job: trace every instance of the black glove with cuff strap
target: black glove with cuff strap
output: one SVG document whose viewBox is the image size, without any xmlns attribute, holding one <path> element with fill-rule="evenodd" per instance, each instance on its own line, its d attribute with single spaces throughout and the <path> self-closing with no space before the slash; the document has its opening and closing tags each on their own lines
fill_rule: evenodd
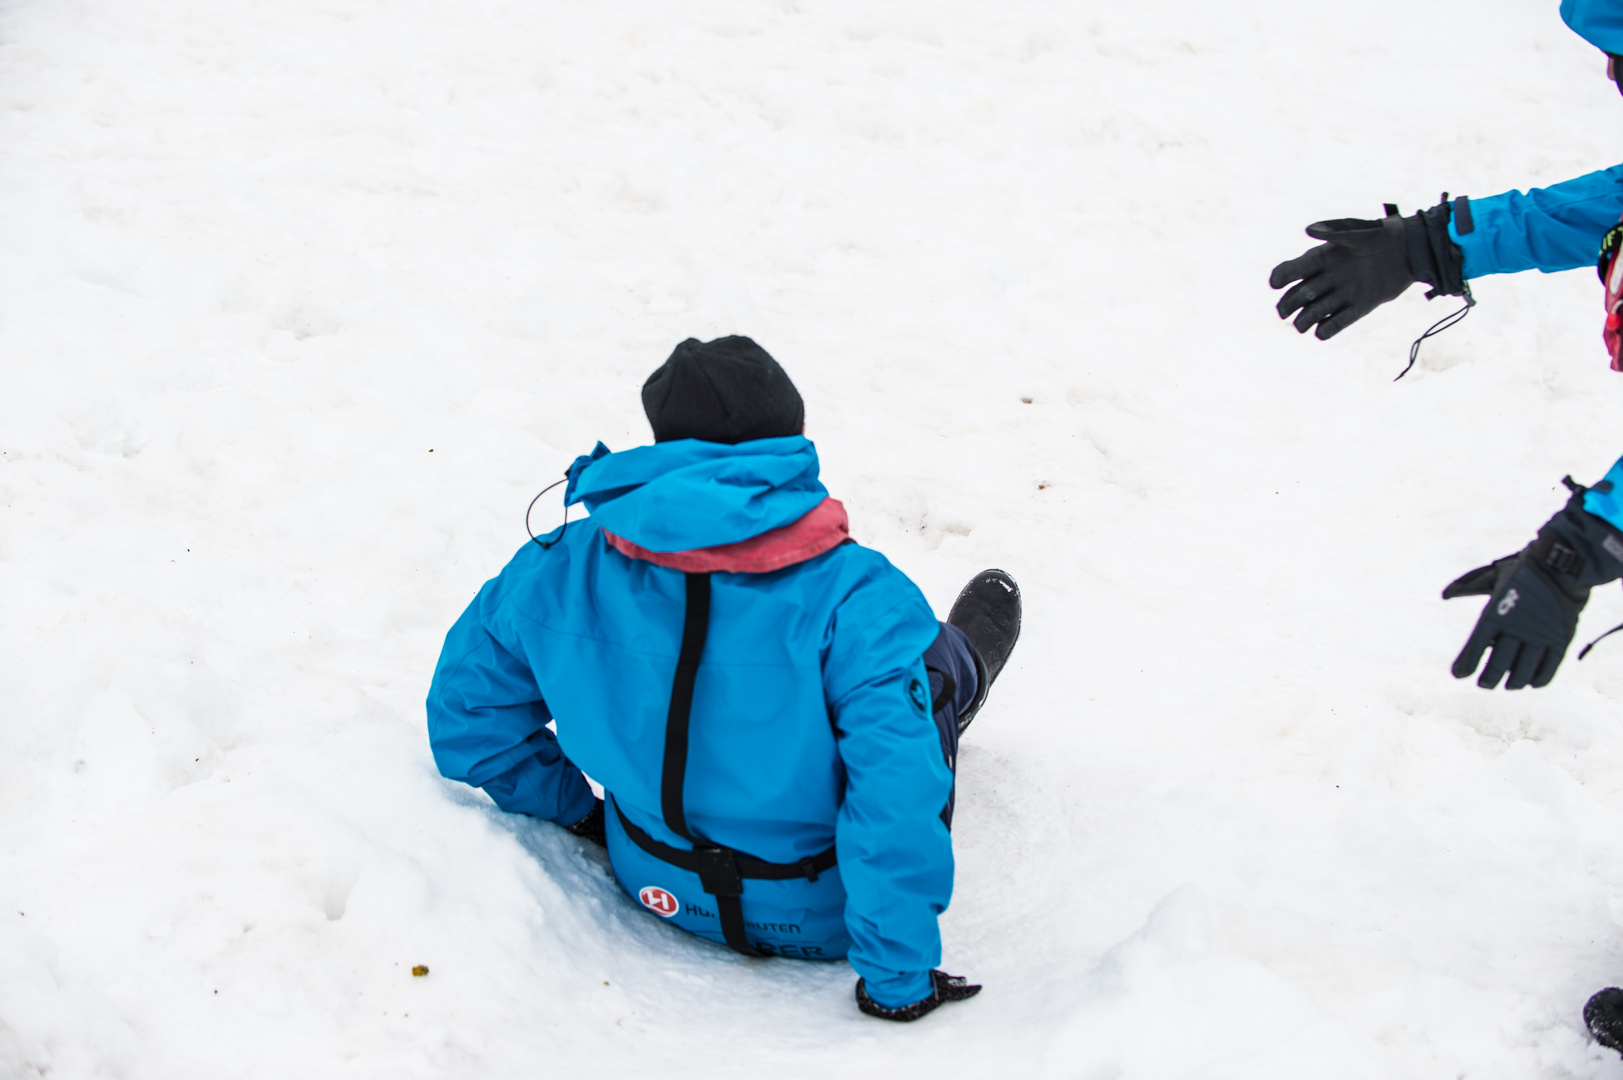
<svg viewBox="0 0 1623 1080">
<path fill-rule="evenodd" d="M 1458 229 L 1470 233 L 1468 202 L 1463 196 L 1450 203 L 1446 194 L 1438 205 L 1403 218 L 1393 203 L 1386 206 L 1387 216 L 1381 220 L 1339 219 L 1316 222 L 1307 227 L 1307 235 L 1324 243 L 1273 268 L 1268 284 L 1277 290 L 1296 281 L 1275 306 L 1281 320 L 1296 314 L 1294 326 L 1302 334 L 1313 327 L 1319 340 L 1326 340 L 1377 307 L 1398 297 L 1417 280 L 1433 286 L 1426 296 L 1464 295 L 1463 256 L 1447 232 L 1451 216 L 1458 215 Z"/>
<path fill-rule="evenodd" d="M 1522 551 L 1466 573 L 1443 590 L 1443 599 L 1486 594 L 1490 598 L 1465 646 L 1451 668 L 1456 679 L 1475 673 L 1485 651 L 1492 650 L 1477 682 L 1480 687 L 1493 690 L 1508 673 L 1504 688 L 1543 687 L 1551 681 L 1575 633 L 1578 619 L 1593 587 L 1623 577 L 1623 533 L 1582 507 L 1585 490 L 1567 479 L 1574 492 L 1567 505 L 1540 529 L 1536 539 Z"/>
</svg>

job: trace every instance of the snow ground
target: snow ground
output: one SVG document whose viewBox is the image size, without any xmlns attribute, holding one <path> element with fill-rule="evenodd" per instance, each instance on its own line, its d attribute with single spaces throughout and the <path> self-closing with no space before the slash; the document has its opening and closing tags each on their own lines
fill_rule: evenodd
<svg viewBox="0 0 1623 1080">
<path fill-rule="evenodd" d="M 1588 993 L 1623 976 L 1623 647 L 1609 642 L 1541 692 L 1485 694 L 1446 673 L 1477 609 L 1436 595 L 1459 572 L 1517 548 L 1562 501 L 1562 473 L 1593 481 L 1616 456 L 1619 395 L 1598 342 L 1599 287 L 1587 272 L 1482 281 L 1479 309 L 1394 386 L 1409 339 L 1449 308 L 1412 296 L 1325 346 L 1275 322 L 1267 269 L 1306 247 L 1306 221 L 1555 181 L 1615 162 L 1623 105 L 1550 2 L 938 2 L 430 3 L 425 0 L 8 0 L 0 20 L 0 1074 L 8 1077 L 1049 1076 L 1082 1079 L 1623 1077 L 1623 1062 L 1587 1044 L 1578 1012 Z M 1028 597 L 1024 642 L 961 755 L 957 898 L 944 920 L 947 968 L 985 982 L 981 998 L 904 1029 L 856 1015 L 847 966 L 748 962 L 658 924 L 618 893 L 597 856 L 551 826 L 496 814 L 481 794 L 437 778 L 420 706 L 444 630 L 517 546 L 528 499 L 599 436 L 618 449 L 646 440 L 636 389 L 680 338 L 753 334 L 802 386 L 830 485 L 862 538 L 911 573 L 942 611 L 974 569 L 1008 567 Z M 1590 603 L 1581 640 L 1623 618 L 1623 596 L 1607 588 Z"/>
</svg>

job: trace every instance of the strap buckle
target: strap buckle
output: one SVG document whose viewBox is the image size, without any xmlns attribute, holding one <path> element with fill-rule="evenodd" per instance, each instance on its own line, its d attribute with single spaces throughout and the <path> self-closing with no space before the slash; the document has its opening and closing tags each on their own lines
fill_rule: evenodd
<svg viewBox="0 0 1623 1080">
<path fill-rule="evenodd" d="M 1551 546 L 1544 557 L 1545 565 L 1561 573 L 1575 575 L 1581 574 L 1585 564 L 1584 558 L 1571 548 L 1556 540 Z"/>
<path fill-rule="evenodd" d="M 719 897 L 736 897 L 741 895 L 743 890 L 742 880 L 733 850 L 719 845 L 695 845 L 693 853 L 701 886 L 706 893 Z"/>
</svg>

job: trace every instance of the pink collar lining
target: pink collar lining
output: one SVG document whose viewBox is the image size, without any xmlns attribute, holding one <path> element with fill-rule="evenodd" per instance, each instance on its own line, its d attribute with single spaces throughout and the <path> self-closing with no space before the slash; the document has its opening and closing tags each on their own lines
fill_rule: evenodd
<svg viewBox="0 0 1623 1080">
<path fill-rule="evenodd" d="M 789 524 L 736 543 L 678 552 L 652 552 L 608 531 L 602 531 L 610 545 L 626 556 L 689 573 L 719 572 L 766 573 L 809 560 L 834 548 L 849 538 L 848 518 L 842 503 L 832 498 L 826 499 L 801 518 Z"/>
</svg>

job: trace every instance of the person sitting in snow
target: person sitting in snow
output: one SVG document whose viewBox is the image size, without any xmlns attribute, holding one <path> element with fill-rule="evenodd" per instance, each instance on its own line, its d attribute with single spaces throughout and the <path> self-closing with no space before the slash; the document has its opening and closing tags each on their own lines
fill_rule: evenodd
<svg viewBox="0 0 1623 1080">
<path fill-rule="evenodd" d="M 1295 328 L 1326 340 L 1421 280 L 1433 287 L 1427 295 L 1460 295 L 1473 304 L 1468 279 L 1536 268 L 1546 273 L 1596 265 L 1606 294 L 1603 339 L 1614 371 L 1623 367 L 1623 164 L 1542 189 L 1510 192 L 1475 201 L 1462 197 L 1404 218 L 1390 205 L 1383 221 L 1345 219 L 1317 222 L 1306 231 L 1324 243 L 1274 268 L 1269 283 L 1275 289 L 1291 286 L 1276 306 L 1281 319 L 1295 315 Z M 1579 616 L 1593 587 L 1623 578 L 1623 462 L 1621 458 L 1592 489 L 1565 479 L 1572 493 L 1567 505 L 1539 529 L 1535 539 L 1521 551 L 1466 573 L 1445 588 L 1443 598 L 1489 597 L 1452 669 L 1455 678 L 1468 678 L 1481 669 L 1477 684 L 1484 689 L 1542 687 L 1551 682 L 1575 635 Z M 1570 28 L 1607 55 L 1606 75 L 1623 91 L 1623 0 L 1561 0 L 1560 15 Z M 1587 1026 L 1599 1044 L 1623 1052 L 1623 988 L 1609 987 L 1592 996 L 1582 1012 Z"/>
<path fill-rule="evenodd" d="M 941 624 L 916 586 L 881 555 L 849 538 L 845 509 L 820 484 L 817 450 L 803 435 L 803 400 L 783 369 L 749 337 L 682 342 L 641 389 L 655 444 L 612 454 L 601 444 L 567 469 L 564 505 L 585 504 L 592 517 L 527 544 L 481 591 L 447 635 L 427 700 L 428 726 L 434 759 L 443 776 L 483 788 L 502 810 L 547 819 L 605 846 L 621 886 L 655 916 L 747 955 L 848 960 L 857 973 L 856 1004 L 871 1016 L 908 1022 L 981 989 L 940 971 L 938 917 L 950 900 L 954 867 L 950 836 L 957 744 L 1010 655 L 1021 628 L 1021 593 L 1008 573 L 986 570 L 967 583 Z M 596 800 L 582 770 L 604 786 L 606 800 Z"/>
</svg>

